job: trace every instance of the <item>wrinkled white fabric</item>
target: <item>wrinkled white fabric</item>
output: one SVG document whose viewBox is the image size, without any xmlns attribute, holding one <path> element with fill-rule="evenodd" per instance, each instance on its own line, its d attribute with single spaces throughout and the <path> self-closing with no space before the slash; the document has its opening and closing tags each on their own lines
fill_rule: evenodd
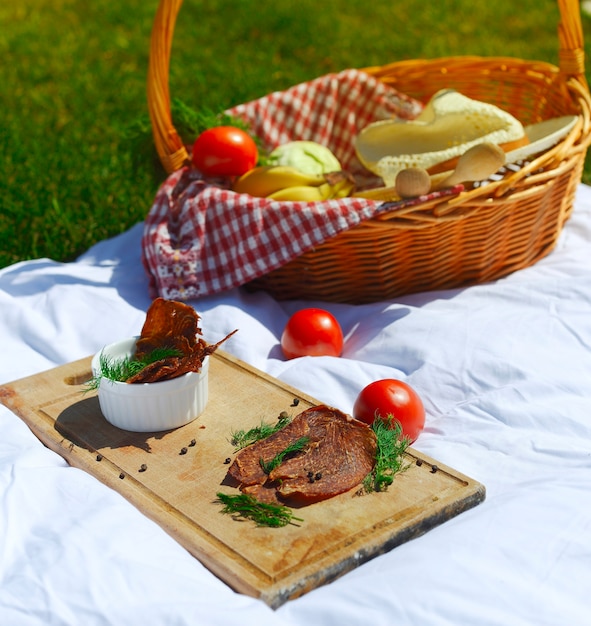
<svg viewBox="0 0 591 626">
<path fill-rule="evenodd" d="M 234 592 L 121 496 L 43 446 L 20 419 L 0 404 L 0 624 L 9 626 L 66 625 L 249 624 L 282 626 L 385 625 L 581 625 L 589 623 L 591 554 L 591 187 L 579 186 L 575 210 L 554 251 L 538 264 L 493 283 L 462 289 L 418 294 L 364 306 L 301 302 L 278 302 L 267 294 L 236 290 L 190 302 L 200 312 L 205 338 L 214 343 L 235 328 L 241 329 L 223 349 L 314 397 L 350 413 L 359 389 L 374 379 L 392 377 L 404 379 L 420 392 L 427 410 L 427 426 L 414 447 L 482 482 L 488 491 L 485 502 L 384 555 L 274 611 L 260 601 Z M 0 269 L 0 384 L 92 354 L 111 342 L 140 332 L 150 300 L 140 257 L 141 223 L 122 235 L 96 245 L 73 264 L 42 259 Z M 341 323 L 346 337 L 343 358 L 282 359 L 278 338 L 291 312 L 314 304 L 330 310 Z"/>
</svg>

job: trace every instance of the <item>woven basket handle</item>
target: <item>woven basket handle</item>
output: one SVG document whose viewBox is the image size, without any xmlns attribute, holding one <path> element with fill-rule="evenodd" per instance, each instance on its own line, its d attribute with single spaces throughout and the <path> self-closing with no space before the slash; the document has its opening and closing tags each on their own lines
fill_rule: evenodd
<svg viewBox="0 0 591 626">
<path fill-rule="evenodd" d="M 147 93 L 148 105 L 155 145 L 160 159 L 167 173 L 171 173 L 179 169 L 189 161 L 188 153 L 181 139 L 173 125 L 169 89 L 169 69 L 172 43 L 176 19 L 183 0 L 160 0 L 152 30 L 147 83 Z M 558 27 L 560 72 L 576 80 L 588 91 L 588 87 L 585 75 L 583 36 L 579 0 L 557 0 L 561 18 Z"/>
<path fill-rule="evenodd" d="M 160 0 L 152 30 L 147 81 L 147 92 L 148 106 L 155 145 L 160 159 L 165 170 L 169 174 L 179 169 L 188 162 L 189 156 L 179 135 L 173 125 L 169 89 L 169 71 L 171 50 L 176 19 L 182 4 L 182 0 Z"/>
<path fill-rule="evenodd" d="M 558 27 L 559 49 L 559 66 L 562 73 L 577 80 L 588 90 L 588 87 L 585 75 L 585 63 L 584 40 L 580 9 L 580 0 L 558 0 L 558 6 L 561 18 Z"/>
</svg>

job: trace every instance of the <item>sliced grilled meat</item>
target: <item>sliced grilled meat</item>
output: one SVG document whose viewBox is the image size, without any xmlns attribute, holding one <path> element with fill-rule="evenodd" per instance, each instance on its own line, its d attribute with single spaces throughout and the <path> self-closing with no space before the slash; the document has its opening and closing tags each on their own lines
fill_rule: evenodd
<svg viewBox="0 0 591 626">
<path fill-rule="evenodd" d="M 252 495 L 265 502 L 282 502 L 292 505 L 303 505 L 326 499 L 349 490 L 360 484 L 374 466 L 377 443 L 373 430 L 365 424 L 331 407 L 320 405 L 306 410 L 294 418 L 290 424 L 267 438 L 249 446 L 240 452 L 227 472 L 240 484 L 241 491 Z M 267 474 L 261 464 L 269 464 L 278 454 L 303 437 L 307 440 L 303 449 L 285 456 L 281 463 Z"/>
</svg>

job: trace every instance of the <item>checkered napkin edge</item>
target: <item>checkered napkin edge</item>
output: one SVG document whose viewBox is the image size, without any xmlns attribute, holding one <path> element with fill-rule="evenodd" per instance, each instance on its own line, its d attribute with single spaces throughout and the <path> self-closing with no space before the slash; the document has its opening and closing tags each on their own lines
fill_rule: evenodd
<svg viewBox="0 0 591 626">
<path fill-rule="evenodd" d="M 232 192 L 224 182 L 204 180 L 194 168 L 187 166 L 167 177 L 159 190 L 145 221 L 142 242 L 142 261 L 148 275 L 151 297 L 184 300 L 219 293 L 244 284 L 276 269 L 342 232 L 386 210 L 386 205 L 360 198 L 348 198 L 318 202 L 281 202 Z M 421 104 L 359 70 L 347 70 L 337 74 L 330 74 L 229 110 L 228 114 L 243 118 L 266 150 L 296 139 L 315 141 L 329 147 L 348 171 L 359 178 L 368 175 L 355 156 L 354 138 L 363 127 L 375 120 L 394 116 L 410 120 L 420 112 Z"/>
</svg>

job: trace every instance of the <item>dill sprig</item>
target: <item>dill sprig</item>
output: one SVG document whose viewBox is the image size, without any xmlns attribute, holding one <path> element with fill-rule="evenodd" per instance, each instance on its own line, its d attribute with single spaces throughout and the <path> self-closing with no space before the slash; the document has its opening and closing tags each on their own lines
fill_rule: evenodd
<svg viewBox="0 0 591 626">
<path fill-rule="evenodd" d="M 191 145 L 200 133 L 209 128 L 222 125 L 227 126 L 236 126 L 247 132 L 251 132 L 248 125 L 242 118 L 233 117 L 225 113 L 219 113 L 210 108 L 195 109 L 178 98 L 173 98 L 170 103 L 171 113 L 174 127 L 185 145 Z M 153 138 L 152 127 L 149 115 L 143 115 L 136 119 L 123 130 L 124 146 L 131 156 L 131 162 L 134 173 L 145 172 L 146 164 L 151 165 L 150 173 L 154 182 L 159 185 L 165 177 L 166 173 L 159 159 Z M 263 157 L 262 145 L 258 137 L 252 136 L 259 147 L 259 154 Z"/>
<path fill-rule="evenodd" d="M 292 419 L 286 414 L 282 414 L 275 424 L 262 421 L 260 425 L 247 430 L 240 430 L 234 431 L 231 435 L 231 444 L 238 450 L 244 448 L 253 443 L 266 438 L 285 427 Z"/>
<path fill-rule="evenodd" d="M 229 495 L 218 492 L 217 495 L 218 501 L 224 505 L 222 513 L 231 515 L 235 518 L 249 519 L 253 521 L 259 526 L 282 527 L 295 522 L 301 522 L 304 520 L 294 516 L 292 511 L 288 506 L 265 503 L 260 501 L 248 494 Z"/>
<path fill-rule="evenodd" d="M 261 458 L 260 463 L 261 467 L 266 474 L 269 474 L 284 461 L 285 457 L 300 451 L 305 448 L 309 441 L 309 437 L 303 436 L 298 439 L 289 445 L 283 450 L 275 455 L 270 461 L 266 462 Z"/>
<path fill-rule="evenodd" d="M 385 491 L 392 483 L 396 474 L 408 468 L 410 464 L 404 465 L 403 455 L 410 444 L 410 439 L 402 434 L 402 426 L 389 414 L 386 419 L 376 418 L 372 424 L 377 440 L 376 461 L 373 469 L 365 478 L 363 482 L 363 490 L 368 493 L 375 491 Z"/>
<path fill-rule="evenodd" d="M 99 386 L 101 378 L 105 378 L 117 382 L 124 382 L 139 372 L 147 366 L 153 363 L 166 358 L 183 356 L 181 352 L 177 349 L 165 347 L 159 347 L 139 359 L 130 356 L 126 356 L 121 358 L 113 358 L 101 351 L 99 359 L 100 372 L 87 382 L 85 386 L 85 391 L 96 390 Z"/>
</svg>

